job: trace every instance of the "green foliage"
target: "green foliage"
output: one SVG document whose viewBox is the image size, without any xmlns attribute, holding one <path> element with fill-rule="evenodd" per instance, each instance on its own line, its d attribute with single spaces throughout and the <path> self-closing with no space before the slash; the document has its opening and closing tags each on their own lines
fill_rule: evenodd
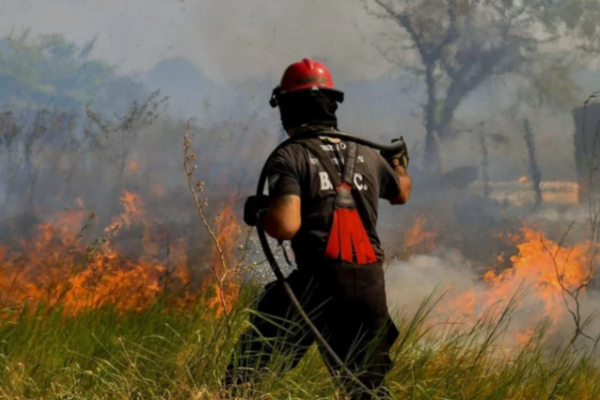
<svg viewBox="0 0 600 400">
<path fill-rule="evenodd" d="M 80 49 L 74 44 L 69 42 L 62 36 L 57 34 L 43 35 L 35 40 L 31 39 L 28 31 L 18 36 L 10 35 L 0 41 L 0 104 L 21 105 L 33 105 L 35 109 L 44 106 L 53 105 L 81 110 L 90 103 L 97 111 L 110 113 L 116 112 L 135 100 L 139 100 L 145 95 L 142 86 L 129 77 L 119 76 L 113 67 L 102 61 L 88 59 L 95 42 L 91 41 Z"/>
<path fill-rule="evenodd" d="M 113 309 L 93 310 L 75 317 L 64 318 L 59 308 L 49 312 L 42 309 L 32 314 L 22 314 L 16 321 L 0 323 L 0 398 L 8 400 L 27 399 L 128 399 L 161 400 L 218 399 L 221 389 L 220 383 L 232 349 L 247 321 L 247 307 L 257 293 L 257 286 L 247 286 L 232 315 L 219 317 L 200 301 L 193 307 L 183 310 L 168 309 L 164 300 L 139 313 L 121 314 Z M 591 400 L 600 396 L 600 376 L 595 355 L 567 346 L 553 347 L 547 342 L 548 325 L 540 325 L 531 339 L 511 349 L 502 345 L 506 330 L 518 301 L 517 295 L 504 307 L 495 307 L 473 327 L 448 326 L 441 332 L 432 330 L 437 324 L 430 323 L 437 299 L 429 296 L 412 318 L 398 320 L 401 334 L 393 350 L 394 367 L 388 376 L 387 383 L 395 399 L 465 399 L 490 400 L 554 399 Z M 342 391 L 329 376 L 316 348 L 312 348 L 296 369 L 280 377 L 265 373 L 257 388 L 254 399 L 343 399 Z"/>
</svg>

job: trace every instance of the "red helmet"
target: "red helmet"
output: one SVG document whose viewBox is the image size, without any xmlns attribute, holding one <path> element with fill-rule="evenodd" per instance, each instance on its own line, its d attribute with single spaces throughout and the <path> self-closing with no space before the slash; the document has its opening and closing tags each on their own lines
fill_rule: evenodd
<svg viewBox="0 0 600 400">
<path fill-rule="evenodd" d="M 343 101 L 343 93 L 335 88 L 332 76 L 328 68 L 323 63 L 305 58 L 303 60 L 292 64 L 286 69 L 282 77 L 280 85 L 273 90 L 271 101 L 273 107 L 277 107 L 277 98 L 281 95 L 302 90 L 325 90 L 336 94 L 339 102 Z"/>
</svg>

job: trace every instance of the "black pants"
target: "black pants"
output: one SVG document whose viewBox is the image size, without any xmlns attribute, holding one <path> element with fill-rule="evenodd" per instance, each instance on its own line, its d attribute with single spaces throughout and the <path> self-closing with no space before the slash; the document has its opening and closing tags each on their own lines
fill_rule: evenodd
<svg viewBox="0 0 600 400">
<path fill-rule="evenodd" d="M 319 263 L 308 268 L 301 268 L 291 273 L 287 281 L 312 321 L 336 353 L 366 387 L 376 389 L 382 386 L 385 375 L 393 365 L 388 353 L 399 333 L 389 315 L 386 301 L 384 272 L 381 264 L 358 266 L 348 263 L 334 264 Z M 277 363 L 279 370 L 275 373 L 283 373 L 295 367 L 316 339 L 291 302 L 283 286 L 278 281 L 266 285 L 250 317 L 251 327 L 243 333 L 234 351 L 224 382 L 226 387 L 252 382 L 258 378 L 275 353 L 279 353 L 287 363 Z M 332 375 L 339 371 L 343 383 L 353 399 L 370 399 L 371 395 L 345 376 L 326 350 L 319 346 L 322 355 Z"/>
</svg>

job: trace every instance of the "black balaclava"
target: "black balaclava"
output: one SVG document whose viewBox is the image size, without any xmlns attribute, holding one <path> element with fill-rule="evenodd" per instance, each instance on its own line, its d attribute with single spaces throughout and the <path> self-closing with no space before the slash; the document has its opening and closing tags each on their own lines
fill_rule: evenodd
<svg viewBox="0 0 600 400">
<path fill-rule="evenodd" d="M 282 95 L 278 98 L 278 104 L 280 111 L 281 122 L 285 130 L 307 124 L 314 124 L 331 126 L 337 129 L 337 118 L 335 114 L 338 107 L 339 94 L 335 93 L 329 93 L 324 90 L 302 90 L 304 91 L 293 92 Z"/>
</svg>

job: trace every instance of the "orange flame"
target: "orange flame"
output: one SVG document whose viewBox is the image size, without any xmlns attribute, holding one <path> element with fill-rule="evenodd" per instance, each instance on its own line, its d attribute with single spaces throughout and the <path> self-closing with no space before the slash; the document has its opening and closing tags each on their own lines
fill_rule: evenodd
<svg viewBox="0 0 600 400">
<path fill-rule="evenodd" d="M 562 297 L 564 289 L 573 290 L 582 285 L 587 284 L 590 277 L 588 250 L 590 245 L 585 242 L 563 248 L 557 243 L 548 239 L 542 232 L 526 227 L 522 229 L 523 242 L 517 244 L 518 255 L 511 257 L 512 268 L 505 270 L 498 274 L 491 273 L 486 276 L 486 280 L 494 287 L 499 295 L 507 298 L 517 282 L 531 282 L 534 293 L 544 304 L 544 315 L 550 317 L 555 321 L 559 319 L 566 310 L 562 307 L 563 301 Z"/>
<path fill-rule="evenodd" d="M 239 292 L 236 273 L 238 263 L 235 252 L 241 230 L 233 213 L 233 209 L 230 204 L 224 210 L 215 220 L 216 224 L 216 240 L 218 245 L 215 248 L 211 268 L 213 272 L 216 283 L 212 283 L 215 291 L 214 295 L 209 301 L 209 306 L 215 310 L 218 316 L 231 311 Z"/>
<path fill-rule="evenodd" d="M 158 243 L 154 243 L 148 229 L 144 233 L 142 257 L 125 256 L 112 241 L 111 235 L 122 227 L 136 223 L 148 228 L 150 224 L 145 218 L 143 203 L 135 193 L 125 192 L 121 200 L 124 212 L 115 218 L 105 230 L 109 235 L 90 246 L 81 243 L 81 227 L 86 218 L 81 200 L 76 201 L 77 207 L 74 211 L 59 213 L 50 221 L 39 224 L 33 239 L 22 240 L 19 248 L 0 247 L 0 316 L 8 318 L 27 304 L 33 306 L 60 307 L 65 315 L 74 315 L 93 308 L 112 306 L 122 312 L 139 311 L 150 306 L 163 291 L 162 279 L 169 274 L 169 279 L 184 287 L 189 280 L 185 255 L 186 244 L 184 239 L 178 240 L 172 248 L 169 264 L 155 260 Z"/>
<path fill-rule="evenodd" d="M 154 197 L 159 198 L 164 197 L 166 193 L 164 188 L 160 184 L 156 184 L 151 187 L 151 193 Z"/>
<path fill-rule="evenodd" d="M 110 225 L 105 230 L 106 233 L 117 232 L 122 226 L 128 227 L 135 223 L 142 223 L 144 214 L 143 204 L 139 196 L 131 192 L 126 191 L 120 200 L 125 210 L 125 212 L 119 216 L 113 219 Z"/>
<path fill-rule="evenodd" d="M 133 160 L 131 160 L 128 165 L 128 168 L 129 172 L 134 173 L 138 171 L 139 167 L 139 165 L 137 161 Z"/>
<path fill-rule="evenodd" d="M 427 227 L 429 221 L 427 217 L 423 216 L 418 216 L 413 223 L 413 224 L 406 234 L 404 248 L 411 254 L 421 251 L 427 252 L 431 251 L 435 248 L 436 244 L 437 233 L 432 230 L 428 230 Z"/>
<path fill-rule="evenodd" d="M 516 246 L 517 254 L 511 257 L 511 267 L 500 272 L 488 271 L 483 278 L 484 289 L 472 288 L 458 296 L 449 304 L 449 310 L 461 310 L 458 314 L 469 317 L 474 321 L 495 304 L 506 304 L 522 284 L 528 289 L 525 301 L 527 306 L 539 307 L 541 311 L 531 318 L 528 325 L 515 335 L 519 342 L 527 341 L 533 336 L 535 326 L 547 317 L 554 325 L 568 314 L 564 298 L 566 291 L 573 291 L 581 287 L 582 296 L 591 277 L 590 245 L 587 241 L 568 246 L 560 244 L 547 238 L 543 233 L 530 227 L 524 227 L 519 235 L 510 236 Z"/>
</svg>

